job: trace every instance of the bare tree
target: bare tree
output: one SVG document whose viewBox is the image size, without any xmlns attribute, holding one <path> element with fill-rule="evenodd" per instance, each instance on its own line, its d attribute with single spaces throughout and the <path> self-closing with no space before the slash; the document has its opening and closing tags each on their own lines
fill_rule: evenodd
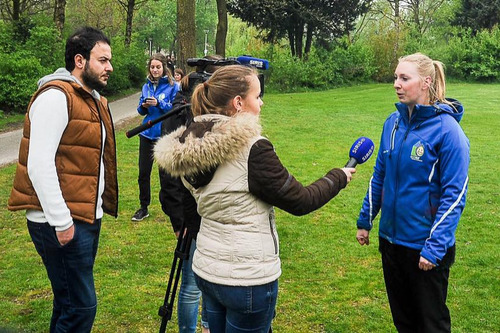
<svg viewBox="0 0 500 333">
<path fill-rule="evenodd" d="M 394 44 L 392 56 L 391 63 L 396 63 L 396 60 L 398 56 L 398 53 L 400 45 L 399 45 L 401 30 L 401 25 L 400 4 L 400 0 L 392 0 L 394 1 L 389 1 L 390 4 L 394 14 L 393 18 L 394 28 L 395 26 L 396 37 L 394 41 Z"/>
<path fill-rule="evenodd" d="M 218 23 L 217 26 L 216 40 L 215 44 L 216 48 L 216 54 L 221 55 L 219 56 L 225 57 L 225 46 L 228 26 L 227 11 L 227 7 L 226 0 L 217 0 Z"/>
<path fill-rule="evenodd" d="M 408 12 L 411 19 L 416 28 L 418 33 L 421 35 L 425 34 L 434 21 L 434 15 L 437 11 L 443 4 L 447 0 L 404 0 L 405 8 Z"/>
<path fill-rule="evenodd" d="M 22 16 L 26 16 L 48 10 L 51 6 L 50 0 L 11 0 L 13 1 L 2 0 L 0 3 L 0 10 L 1 16 L 4 20 L 13 21 L 18 21 Z"/>
<path fill-rule="evenodd" d="M 187 72 L 186 67 L 186 62 L 188 58 L 196 56 L 196 46 L 195 11 L 195 0 L 177 0 L 177 38 L 178 42 L 177 63 L 180 68 L 185 72 Z"/>
<path fill-rule="evenodd" d="M 139 6 L 148 0 L 117 0 L 120 5 L 122 6 L 126 13 L 126 19 L 125 36 L 124 43 L 126 47 L 130 46 L 132 33 L 133 19 L 134 12 L 137 8 Z"/>
<path fill-rule="evenodd" d="M 399 32 L 402 24 L 413 24 L 415 27 L 417 32 L 421 35 L 425 34 L 434 21 L 434 16 L 438 9 L 448 0 L 386 0 L 392 10 L 392 16 L 385 15 L 383 16 L 391 20 L 394 24 L 395 29 Z M 383 12 L 379 12 L 380 15 Z"/>
</svg>

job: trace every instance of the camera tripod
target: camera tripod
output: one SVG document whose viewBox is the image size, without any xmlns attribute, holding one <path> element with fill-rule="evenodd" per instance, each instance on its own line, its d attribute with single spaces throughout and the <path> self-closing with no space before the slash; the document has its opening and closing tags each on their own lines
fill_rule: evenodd
<svg viewBox="0 0 500 333">
<path fill-rule="evenodd" d="M 168 322 L 171 319 L 173 311 L 173 307 L 183 263 L 185 261 L 189 259 L 190 249 L 193 237 L 190 232 L 186 232 L 185 222 L 183 224 L 180 230 L 175 251 L 166 292 L 163 305 L 159 309 L 158 314 L 162 319 L 159 332 L 164 333 Z"/>
</svg>

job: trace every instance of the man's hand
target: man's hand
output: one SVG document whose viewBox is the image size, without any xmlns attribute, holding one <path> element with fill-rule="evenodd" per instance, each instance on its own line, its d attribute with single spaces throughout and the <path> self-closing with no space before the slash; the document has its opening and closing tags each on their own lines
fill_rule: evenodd
<svg viewBox="0 0 500 333">
<path fill-rule="evenodd" d="M 56 231 L 56 235 L 59 242 L 63 247 L 65 245 L 73 239 L 74 235 L 74 223 L 71 227 L 63 231 Z"/>
<path fill-rule="evenodd" d="M 369 231 L 364 229 L 358 229 L 357 233 L 356 238 L 360 245 L 369 245 Z"/>
</svg>

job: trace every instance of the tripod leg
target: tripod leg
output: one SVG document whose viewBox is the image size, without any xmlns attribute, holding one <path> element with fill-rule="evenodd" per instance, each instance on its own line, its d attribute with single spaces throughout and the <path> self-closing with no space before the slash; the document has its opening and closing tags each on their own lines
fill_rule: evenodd
<svg viewBox="0 0 500 333">
<path fill-rule="evenodd" d="M 175 252 L 168 283 L 163 305 L 159 309 L 158 315 L 162 317 L 159 333 L 164 333 L 168 322 L 172 318 L 173 307 L 179 280 L 182 269 L 183 262 L 189 258 L 189 253 L 192 240 L 192 236 L 188 233 L 184 234 L 186 229 L 184 225 L 181 228 Z"/>
</svg>

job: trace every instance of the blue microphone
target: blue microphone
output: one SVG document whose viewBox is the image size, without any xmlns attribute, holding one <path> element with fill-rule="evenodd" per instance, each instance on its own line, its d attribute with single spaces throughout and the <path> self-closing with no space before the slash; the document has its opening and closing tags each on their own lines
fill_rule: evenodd
<svg viewBox="0 0 500 333">
<path fill-rule="evenodd" d="M 345 167 L 354 168 L 357 164 L 361 164 L 367 161 L 371 156 L 374 150 L 374 144 L 370 138 L 364 137 L 359 137 L 353 144 L 350 150 L 349 154 L 350 160 L 346 163 Z"/>
<path fill-rule="evenodd" d="M 236 59 L 240 64 L 245 65 L 250 65 L 257 68 L 257 69 L 266 70 L 269 68 L 269 61 L 265 59 L 253 58 L 255 57 L 247 56 L 240 56 Z"/>
</svg>

